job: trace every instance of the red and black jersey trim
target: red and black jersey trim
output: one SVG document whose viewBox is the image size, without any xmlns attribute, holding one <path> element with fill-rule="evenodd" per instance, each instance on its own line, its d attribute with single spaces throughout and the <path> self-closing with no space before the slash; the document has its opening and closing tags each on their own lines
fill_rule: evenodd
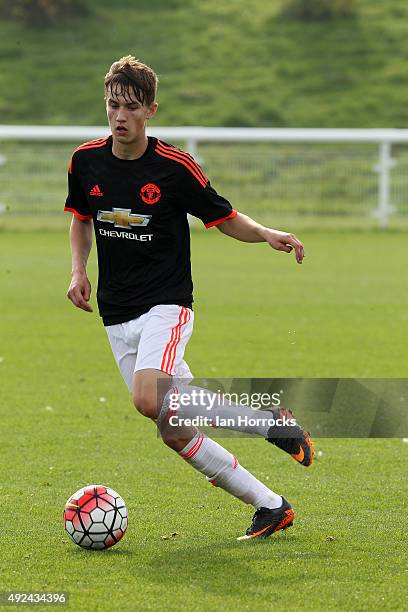
<svg viewBox="0 0 408 612">
<path fill-rule="evenodd" d="M 75 149 L 70 161 L 69 168 L 69 173 L 72 174 L 72 162 L 73 156 L 77 151 L 81 150 L 97 148 L 105 146 L 107 142 L 109 137 L 107 137 L 109 136 L 97 139 L 86 142 L 80 145 Z"/>
<path fill-rule="evenodd" d="M 227 216 L 217 220 L 205 224 L 205 226 L 207 229 L 220 224 L 229 219 L 231 219 L 237 216 L 237 211 L 233 209 L 231 213 Z"/>
<path fill-rule="evenodd" d="M 64 207 L 64 211 L 73 213 L 74 215 L 75 216 L 81 220 L 93 219 L 93 215 L 83 215 L 74 209 L 69 207 Z"/>
<path fill-rule="evenodd" d="M 163 157 L 173 160 L 185 166 L 201 185 L 204 189 L 209 181 L 201 169 L 192 156 L 172 146 L 165 144 L 159 140 L 157 140 L 155 152 Z"/>
</svg>

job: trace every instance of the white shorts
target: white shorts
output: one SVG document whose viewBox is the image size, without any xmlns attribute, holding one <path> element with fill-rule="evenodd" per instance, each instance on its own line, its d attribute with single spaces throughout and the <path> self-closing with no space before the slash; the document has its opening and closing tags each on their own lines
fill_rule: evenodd
<svg viewBox="0 0 408 612">
<path fill-rule="evenodd" d="M 156 369 L 178 378 L 193 379 L 192 375 L 188 366 L 183 358 L 186 346 L 193 330 L 194 314 L 192 310 L 183 306 L 171 305 L 158 305 L 153 307 L 146 313 L 135 319 L 126 322 L 105 327 L 116 362 L 123 377 L 131 392 L 134 372 L 145 369 Z"/>
</svg>

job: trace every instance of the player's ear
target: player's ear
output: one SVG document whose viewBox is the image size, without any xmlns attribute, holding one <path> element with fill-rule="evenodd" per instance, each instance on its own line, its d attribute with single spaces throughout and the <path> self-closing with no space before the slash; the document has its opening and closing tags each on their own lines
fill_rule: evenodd
<svg viewBox="0 0 408 612">
<path fill-rule="evenodd" d="M 157 112 L 158 104 L 157 102 L 153 102 L 148 109 L 146 116 L 147 119 L 151 119 L 156 113 Z"/>
</svg>

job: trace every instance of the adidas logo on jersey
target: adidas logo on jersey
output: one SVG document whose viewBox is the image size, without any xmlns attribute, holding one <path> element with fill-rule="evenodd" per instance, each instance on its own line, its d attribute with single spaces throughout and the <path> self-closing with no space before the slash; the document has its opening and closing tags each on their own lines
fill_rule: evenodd
<svg viewBox="0 0 408 612">
<path fill-rule="evenodd" d="M 90 196 L 95 196 L 100 197 L 104 195 L 102 191 L 100 190 L 99 185 L 96 184 L 91 190 L 89 193 Z"/>
</svg>

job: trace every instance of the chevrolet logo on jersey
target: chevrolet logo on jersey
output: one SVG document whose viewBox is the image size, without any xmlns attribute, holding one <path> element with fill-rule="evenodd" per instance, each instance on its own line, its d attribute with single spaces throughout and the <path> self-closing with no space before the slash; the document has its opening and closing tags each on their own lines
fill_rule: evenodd
<svg viewBox="0 0 408 612">
<path fill-rule="evenodd" d="M 113 223 L 115 227 L 129 228 L 133 226 L 147 226 L 152 216 L 153 215 L 133 214 L 131 213 L 131 209 L 113 208 L 112 211 L 98 211 L 97 216 L 97 220 L 109 223 Z"/>
</svg>

